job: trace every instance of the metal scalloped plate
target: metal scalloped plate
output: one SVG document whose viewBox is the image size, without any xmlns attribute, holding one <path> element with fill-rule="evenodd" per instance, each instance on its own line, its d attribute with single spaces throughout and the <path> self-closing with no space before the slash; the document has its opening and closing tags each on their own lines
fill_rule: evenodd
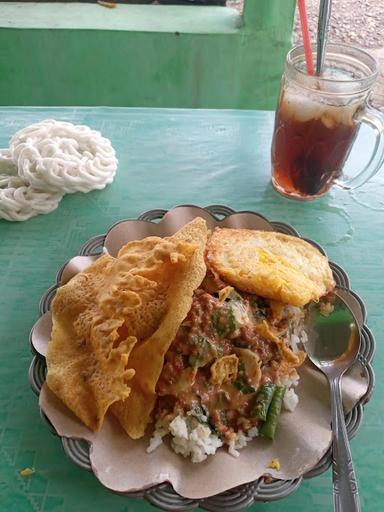
<svg viewBox="0 0 384 512">
<path fill-rule="evenodd" d="M 289 495 L 299 487 L 303 479 L 312 478 L 321 474 L 328 469 L 331 464 L 331 450 L 329 450 L 316 465 L 302 477 L 292 480 L 279 480 L 265 477 L 205 499 L 193 500 L 180 496 L 175 492 L 170 484 L 161 484 L 138 492 L 123 494 L 127 496 L 144 498 L 153 505 L 165 510 L 177 512 L 191 510 L 197 507 L 213 512 L 236 512 L 248 507 L 258 501 L 266 502 L 281 499 Z M 366 371 L 368 382 L 368 390 L 358 403 L 346 416 L 346 422 L 349 439 L 355 436 L 362 422 L 363 416 L 363 406 L 370 400 L 374 387 L 374 374 L 371 363 L 375 350 L 375 340 L 369 328 L 364 324 L 361 333 L 361 345 L 358 358 L 360 363 Z M 63 448 L 68 457 L 81 468 L 92 471 L 89 456 L 89 445 L 85 440 L 61 437 Z M 45 380 L 46 370 L 45 358 L 37 354 L 31 345 L 34 356 L 29 369 L 29 379 L 33 392 L 38 395 Z M 330 262 L 336 284 L 349 292 L 359 304 L 364 322 L 366 318 L 366 309 L 364 303 L 358 295 L 350 290 L 349 278 L 343 269 L 337 264 Z M 99 235 L 91 239 L 81 247 L 79 255 L 92 256 L 101 253 L 106 235 Z M 46 291 L 40 302 L 40 316 L 48 311 L 52 300 L 56 292 L 62 269 L 57 274 L 57 283 Z M 222 205 L 213 205 L 205 208 L 217 221 L 232 214 L 241 213 Z M 139 216 L 138 220 L 150 222 L 156 222 L 166 214 L 168 210 L 160 209 L 145 212 Z M 283 222 L 274 221 L 270 223 L 276 231 L 295 236 L 300 236 L 293 227 Z M 57 435 L 54 428 L 41 410 L 41 416 L 43 421 L 52 433 Z M 314 241 L 306 239 L 324 254 L 324 250 Z M 264 218 L 261 214 L 256 214 L 260 217 Z"/>
</svg>

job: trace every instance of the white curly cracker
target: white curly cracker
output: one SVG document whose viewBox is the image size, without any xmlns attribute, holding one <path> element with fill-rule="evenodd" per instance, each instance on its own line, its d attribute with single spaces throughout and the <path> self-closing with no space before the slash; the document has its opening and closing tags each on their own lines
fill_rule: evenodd
<svg viewBox="0 0 384 512">
<path fill-rule="evenodd" d="M 56 209 L 63 195 L 57 192 L 51 192 L 39 190 L 31 186 L 22 178 L 18 176 L 14 176 L 7 174 L 0 174 L 0 217 L 9 221 L 23 221 L 39 214 L 46 214 Z"/>
<path fill-rule="evenodd" d="M 102 189 L 112 182 L 117 169 L 117 161 L 114 150 L 110 141 L 98 132 L 86 126 L 48 119 L 31 125 L 17 132 L 10 141 L 10 148 L 14 161 L 18 168 L 19 175 L 27 180 L 33 187 L 45 190 L 58 191 L 62 193 L 87 192 L 96 189 Z"/>
<path fill-rule="evenodd" d="M 11 152 L 9 149 L 0 149 L 0 174 L 14 175 L 18 175 L 18 170 L 16 165 L 13 160 Z"/>
</svg>

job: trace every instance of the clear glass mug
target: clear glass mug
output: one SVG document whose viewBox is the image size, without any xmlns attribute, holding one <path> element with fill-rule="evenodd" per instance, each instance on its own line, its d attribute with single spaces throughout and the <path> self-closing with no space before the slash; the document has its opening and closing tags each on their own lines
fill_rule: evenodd
<svg viewBox="0 0 384 512">
<path fill-rule="evenodd" d="M 307 200 L 318 198 L 325 194 L 334 183 L 349 190 L 360 186 L 377 173 L 384 161 L 384 115 L 367 103 L 377 75 L 376 61 L 367 53 L 357 48 L 341 44 L 328 44 L 323 74 L 319 77 L 307 74 L 303 46 L 293 48 L 287 55 L 276 116 L 272 147 L 272 183 L 276 190 L 289 198 Z M 360 126 L 364 121 L 375 131 L 376 139 L 374 150 L 365 168 L 350 178 L 342 176 L 342 170 L 358 132 Z M 314 62 L 317 51 L 314 47 Z"/>
</svg>

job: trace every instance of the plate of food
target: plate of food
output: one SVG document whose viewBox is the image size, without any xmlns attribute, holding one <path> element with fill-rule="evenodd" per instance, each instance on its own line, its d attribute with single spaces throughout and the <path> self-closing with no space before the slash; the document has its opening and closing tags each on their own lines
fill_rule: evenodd
<svg viewBox="0 0 384 512">
<path fill-rule="evenodd" d="M 255 212 L 236 212 L 224 206 L 181 206 L 168 210 L 150 210 L 137 219 L 118 222 L 105 234 L 92 239 L 58 271 L 56 283 L 43 297 L 40 306 L 41 315 L 31 332 L 31 342 L 35 355 L 30 368 L 31 386 L 38 395 L 43 419 L 54 433 L 61 437 L 65 451 L 77 464 L 92 471 L 100 482 L 110 490 L 130 496 L 143 496 L 155 505 L 168 510 L 186 510 L 198 506 L 211 510 L 239 510 L 258 500 L 268 501 L 284 497 L 298 487 L 302 479 L 315 476 L 329 467 L 331 437 L 329 392 L 325 377 L 306 359 L 306 308 L 315 302 L 324 316 L 331 312 L 333 295 L 339 293 L 352 310 L 361 327 L 361 345 L 358 359 L 342 380 L 343 398 L 349 436 L 355 434 L 362 420 L 363 405 L 368 402 L 375 382 L 371 365 L 375 342 L 367 326 L 364 303 L 350 288 L 347 275 L 337 264 L 331 263 L 316 242 L 300 238 L 293 228 L 282 222 L 271 222 Z"/>
</svg>

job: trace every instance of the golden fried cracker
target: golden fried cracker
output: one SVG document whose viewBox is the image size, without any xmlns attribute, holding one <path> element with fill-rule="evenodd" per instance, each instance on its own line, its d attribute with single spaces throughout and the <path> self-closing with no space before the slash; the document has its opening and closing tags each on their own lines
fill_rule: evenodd
<svg viewBox="0 0 384 512">
<path fill-rule="evenodd" d="M 129 365 L 136 372 L 131 385 L 132 389 L 128 398 L 112 404 L 112 411 L 128 434 L 135 439 L 143 436 L 157 397 L 155 389 L 163 367 L 165 354 L 174 338 L 182 321 L 186 316 L 191 306 L 193 292 L 201 283 L 205 275 L 204 251 L 207 237 L 207 230 L 205 221 L 200 218 L 196 218 L 171 237 L 164 240 L 168 242 L 183 244 L 188 244 L 193 249 L 189 254 L 185 253 L 186 259 L 176 268 L 172 276 L 165 303 L 165 312 L 157 329 L 148 339 L 138 344 L 132 352 L 129 359 Z M 148 267 L 145 272 L 150 272 Z"/>
<path fill-rule="evenodd" d="M 224 383 L 232 381 L 236 379 L 238 371 L 238 366 L 239 360 L 236 354 L 230 354 L 222 357 L 218 359 L 212 364 L 210 368 L 211 376 L 211 383 L 214 385 L 221 385 Z"/>
<path fill-rule="evenodd" d="M 80 273 L 58 290 L 52 306 L 53 329 L 47 353 L 47 383 L 51 390 L 92 430 L 99 429 L 108 408 L 112 402 L 126 397 L 129 393 L 128 381 L 132 378 L 134 371 L 125 369 L 129 353 L 137 339 L 127 335 L 123 340 L 118 332 L 124 323 L 123 319 L 107 319 L 100 314 L 92 299 L 97 292 L 97 285 L 102 282 L 103 274 L 93 273 L 92 269 L 87 273 Z M 107 256 L 97 261 L 98 270 L 108 267 L 110 260 Z"/>
<path fill-rule="evenodd" d="M 47 353 L 47 385 L 92 430 L 99 429 L 109 405 L 128 397 L 134 372 L 128 360 L 133 346 L 137 343 L 141 345 L 164 325 L 163 339 L 168 336 L 168 325 L 176 322 L 178 327 L 190 307 L 184 312 L 183 291 L 189 296 L 188 284 L 193 287 L 200 273 L 205 271 L 205 267 L 195 270 L 201 262 L 195 254 L 203 252 L 195 235 L 199 232 L 205 244 L 206 228 L 203 219 L 199 219 L 184 228 L 184 236 L 176 235 L 167 239 L 154 237 L 127 244 L 120 252 L 118 258 L 104 255 L 84 271 L 78 274 L 58 291 L 52 305 L 53 330 Z M 149 365 L 148 375 L 153 375 L 153 368 L 159 361 L 148 358 L 143 366 L 143 373 Z M 142 407 L 148 407 L 148 397 Z M 135 417 L 135 408 L 129 412 Z"/>
</svg>

